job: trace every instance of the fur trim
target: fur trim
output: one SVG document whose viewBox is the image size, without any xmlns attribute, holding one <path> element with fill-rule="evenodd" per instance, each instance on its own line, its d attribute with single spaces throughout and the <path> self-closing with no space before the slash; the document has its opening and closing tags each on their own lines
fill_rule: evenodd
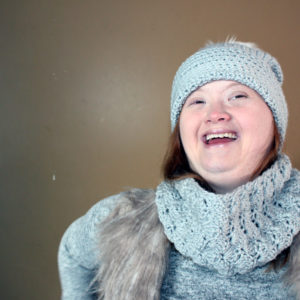
<svg viewBox="0 0 300 300">
<path fill-rule="evenodd" d="M 99 259 L 101 263 L 96 279 L 99 283 L 99 299 L 104 300 L 132 300 L 136 299 L 151 300 L 158 300 L 160 297 L 160 290 L 167 263 L 169 243 L 164 233 L 163 227 L 159 220 L 155 201 L 155 192 L 150 190 L 144 190 L 134 189 L 121 195 L 122 198 L 119 204 L 107 218 L 101 224 L 99 241 L 101 241 L 100 248 L 100 255 Z"/>
</svg>

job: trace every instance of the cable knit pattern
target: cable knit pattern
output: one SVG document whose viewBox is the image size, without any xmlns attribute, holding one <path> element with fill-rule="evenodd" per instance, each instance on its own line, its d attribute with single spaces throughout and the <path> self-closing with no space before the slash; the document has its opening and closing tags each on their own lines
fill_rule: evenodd
<svg viewBox="0 0 300 300">
<path fill-rule="evenodd" d="M 291 245 L 293 238 L 298 232 L 300 228 L 299 214 L 300 202 L 299 171 L 292 170 L 291 164 L 287 156 L 281 155 L 271 168 L 267 170 L 255 180 L 237 188 L 231 193 L 220 195 L 208 192 L 202 188 L 194 179 L 188 179 L 172 182 L 163 182 L 158 186 L 156 196 L 156 203 L 158 207 L 159 217 L 164 227 L 166 235 L 180 253 L 191 258 L 197 264 L 219 272 L 223 275 L 243 274 L 250 271 L 258 266 L 262 266 L 274 259 L 278 254 Z M 292 172 L 298 172 L 292 176 L 293 180 L 289 180 Z"/>
<path fill-rule="evenodd" d="M 174 78 L 173 82 L 171 98 L 171 125 L 173 130 L 178 119 L 183 105 L 187 97 L 198 88 L 209 82 L 216 80 L 231 80 L 239 82 L 249 87 L 258 92 L 271 109 L 281 137 L 281 143 L 284 139 L 287 125 L 288 113 L 286 102 L 281 86 L 283 81 L 283 74 L 280 65 L 274 57 L 258 48 L 253 48 L 246 45 L 234 42 L 228 42 L 214 44 L 201 49 L 184 61 L 178 70 Z"/>
</svg>

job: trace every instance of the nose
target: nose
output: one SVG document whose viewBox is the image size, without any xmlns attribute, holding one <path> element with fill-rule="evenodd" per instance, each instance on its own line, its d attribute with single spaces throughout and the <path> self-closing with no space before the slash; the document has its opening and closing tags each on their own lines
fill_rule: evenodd
<svg viewBox="0 0 300 300">
<path fill-rule="evenodd" d="M 229 121 L 231 118 L 230 114 L 227 112 L 221 104 L 215 104 L 214 106 L 213 104 L 207 113 L 206 123 L 217 123 L 221 121 Z"/>
</svg>

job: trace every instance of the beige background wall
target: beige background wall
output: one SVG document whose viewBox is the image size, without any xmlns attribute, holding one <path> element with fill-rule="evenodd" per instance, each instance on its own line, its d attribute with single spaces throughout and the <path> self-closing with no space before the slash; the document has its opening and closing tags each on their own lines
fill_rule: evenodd
<svg viewBox="0 0 300 300">
<path fill-rule="evenodd" d="M 60 294 L 56 262 L 57 248 L 61 235 L 70 222 L 82 214 L 99 199 L 129 187 L 154 187 L 160 180 L 160 165 L 169 132 L 169 98 L 172 78 L 179 64 L 208 40 L 221 41 L 228 35 L 235 35 L 243 41 L 254 41 L 277 57 L 282 64 L 285 75 L 284 89 L 290 107 L 290 120 L 285 151 L 291 156 L 294 165 L 300 169 L 299 139 L 300 51 L 299 31 L 300 21 L 300 2 L 296 0 L 219 0 L 162 0 L 158 1 L 128 0 L 89 0 L 83 1 L 30 0 L 26 1 L 1 1 L 0 12 L 0 45 L 1 57 L 0 80 L 1 102 L 0 116 L 1 140 L 1 207 L 0 211 L 1 255 L 1 299 L 58 299 Z"/>
</svg>

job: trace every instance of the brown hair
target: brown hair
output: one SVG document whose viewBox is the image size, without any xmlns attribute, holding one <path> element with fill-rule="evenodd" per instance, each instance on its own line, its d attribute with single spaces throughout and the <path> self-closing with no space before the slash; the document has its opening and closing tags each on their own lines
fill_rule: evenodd
<svg viewBox="0 0 300 300">
<path fill-rule="evenodd" d="M 189 165 L 188 160 L 183 147 L 180 136 L 179 121 L 178 121 L 170 137 L 166 153 L 163 162 L 162 166 L 162 170 L 163 176 L 165 180 L 178 180 L 188 178 L 194 178 L 202 187 L 211 192 L 215 192 L 213 190 L 203 177 L 192 170 Z M 274 137 L 272 145 L 270 150 L 257 168 L 252 175 L 250 180 L 254 179 L 261 174 L 273 164 L 277 157 L 280 146 L 280 137 L 279 132 L 274 121 Z M 287 248 L 272 261 L 267 271 L 276 270 L 281 268 L 287 263 L 289 258 L 290 248 Z"/>
</svg>

